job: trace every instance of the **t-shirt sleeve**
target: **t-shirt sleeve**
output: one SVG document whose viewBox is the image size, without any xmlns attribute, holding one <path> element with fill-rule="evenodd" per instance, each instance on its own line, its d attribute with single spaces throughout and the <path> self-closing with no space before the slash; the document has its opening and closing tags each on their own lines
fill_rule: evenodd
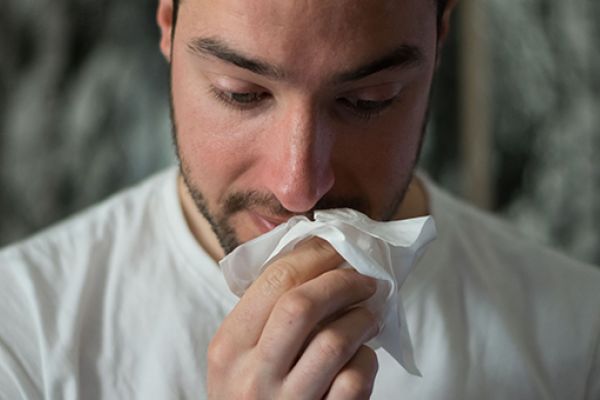
<svg viewBox="0 0 600 400">
<path fill-rule="evenodd" d="M 35 327 L 26 293 L 23 289 L 23 279 L 27 278 L 23 264 L 16 262 L 13 251 L 0 251 L 0 391 L 0 400 L 28 399 L 41 399 L 42 397 L 38 379 L 34 375 L 39 369 L 40 357 L 36 340 Z"/>
<path fill-rule="evenodd" d="M 21 399 L 26 400 L 42 399 L 42 396 L 23 366 L 13 355 L 11 351 L 2 343 L 0 346 L 0 400 L 17 400 Z"/>
</svg>

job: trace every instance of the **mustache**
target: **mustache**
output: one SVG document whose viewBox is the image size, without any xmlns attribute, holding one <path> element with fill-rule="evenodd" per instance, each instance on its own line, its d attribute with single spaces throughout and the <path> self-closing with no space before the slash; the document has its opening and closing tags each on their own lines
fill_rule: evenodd
<svg viewBox="0 0 600 400">
<path fill-rule="evenodd" d="M 265 210 L 271 215 L 276 217 L 287 218 L 298 215 L 303 215 L 314 221 L 314 211 L 321 210 L 339 208 L 351 208 L 368 215 L 370 207 L 366 200 L 358 197 L 348 196 L 326 196 L 319 200 L 312 209 L 304 213 L 295 213 L 288 210 L 281 204 L 273 194 L 257 192 L 258 191 L 249 191 L 245 192 L 238 192 L 228 195 L 223 202 L 223 216 L 226 218 L 241 211 L 258 208 Z"/>
</svg>

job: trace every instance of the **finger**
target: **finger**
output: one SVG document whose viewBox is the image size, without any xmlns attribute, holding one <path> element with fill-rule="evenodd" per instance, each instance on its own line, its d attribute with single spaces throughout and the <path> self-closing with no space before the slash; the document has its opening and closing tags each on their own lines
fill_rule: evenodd
<svg viewBox="0 0 600 400">
<path fill-rule="evenodd" d="M 357 365 L 362 366 L 358 361 L 362 362 L 365 355 L 361 354 L 357 361 L 353 361 L 362 345 L 376 335 L 378 330 L 378 325 L 376 317 L 363 307 L 357 307 L 349 311 L 341 317 L 324 327 L 315 335 L 298 361 L 286 378 L 284 386 L 291 393 L 302 393 L 302 398 L 321 398 L 339 377 L 341 371 L 345 370 L 347 364 L 353 368 L 347 373 L 352 374 Z"/>
<path fill-rule="evenodd" d="M 376 289 L 376 280 L 349 269 L 340 269 L 329 271 L 283 294 L 275 305 L 262 333 L 257 346 L 259 355 L 273 372 L 279 371 L 282 377 L 287 374 L 311 332 L 315 330 L 317 324 L 322 323 L 329 318 L 372 296 Z M 331 325 L 332 329 L 344 329 L 350 322 L 343 324 L 343 319 Z M 348 360 L 346 359 L 339 366 L 338 370 Z"/>
<path fill-rule="evenodd" d="M 335 269 L 343 260 L 331 245 L 322 239 L 315 237 L 304 242 L 293 251 L 269 265 L 252 285 L 248 289 L 240 301 L 222 324 L 220 330 L 235 336 L 241 346 L 253 346 L 257 343 L 266 322 L 275 304 L 283 293 L 329 270 Z"/>
<path fill-rule="evenodd" d="M 359 349 L 355 356 L 351 359 L 336 377 L 325 398 L 327 400 L 365 400 L 370 398 L 373 389 L 378 367 L 377 357 L 374 351 L 370 348 L 363 345 Z"/>
</svg>

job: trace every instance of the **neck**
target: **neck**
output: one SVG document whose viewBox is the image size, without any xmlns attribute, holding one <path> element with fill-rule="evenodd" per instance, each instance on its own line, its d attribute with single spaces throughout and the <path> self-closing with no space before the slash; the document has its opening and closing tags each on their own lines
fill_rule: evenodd
<svg viewBox="0 0 600 400">
<path fill-rule="evenodd" d="M 225 256 L 224 252 L 218 240 L 209 223 L 198 210 L 189 192 L 181 175 L 179 175 L 177 185 L 180 202 L 187 224 L 190 230 L 197 241 L 203 248 L 211 258 L 217 262 Z"/>
<path fill-rule="evenodd" d="M 413 175 L 403 200 L 393 219 L 398 220 L 413 218 L 430 215 L 429 204 L 429 199 L 425 187 L 419 178 L 415 175 Z"/>
</svg>

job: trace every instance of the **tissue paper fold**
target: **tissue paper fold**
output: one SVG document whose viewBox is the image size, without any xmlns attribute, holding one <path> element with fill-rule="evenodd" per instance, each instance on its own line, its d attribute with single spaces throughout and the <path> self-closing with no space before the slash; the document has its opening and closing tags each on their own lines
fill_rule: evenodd
<svg viewBox="0 0 600 400">
<path fill-rule="evenodd" d="M 308 237 L 316 236 L 328 241 L 346 261 L 339 268 L 355 268 L 359 273 L 378 279 L 376 293 L 362 305 L 381 318 L 381 329 L 377 337 L 366 344 L 375 349 L 382 347 L 391 355 L 411 374 L 420 375 L 414 360 L 412 346 L 399 290 L 418 257 L 428 243 L 436 237 L 435 225 L 431 216 L 405 220 L 385 222 L 373 221 L 363 214 L 351 209 L 334 209 L 314 212 L 314 222 L 303 216 L 294 217 L 267 233 L 238 247 L 220 262 L 226 281 L 233 293 L 240 297 L 270 262 L 294 249 L 297 244 Z"/>
</svg>

